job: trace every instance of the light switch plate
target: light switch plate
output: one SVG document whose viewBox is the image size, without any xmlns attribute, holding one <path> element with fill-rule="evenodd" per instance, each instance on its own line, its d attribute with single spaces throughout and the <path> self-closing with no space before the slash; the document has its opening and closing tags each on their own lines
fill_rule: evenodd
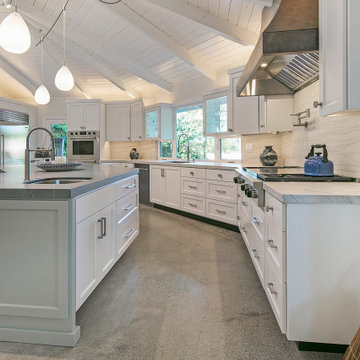
<svg viewBox="0 0 360 360">
<path fill-rule="evenodd" d="M 253 151 L 253 143 L 246 143 L 246 151 Z"/>
</svg>

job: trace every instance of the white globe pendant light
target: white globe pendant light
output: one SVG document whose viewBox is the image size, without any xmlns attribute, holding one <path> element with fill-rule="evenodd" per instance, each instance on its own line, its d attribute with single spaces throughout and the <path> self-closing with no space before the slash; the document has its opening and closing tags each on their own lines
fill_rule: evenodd
<svg viewBox="0 0 360 360">
<path fill-rule="evenodd" d="M 66 4 L 64 4 L 63 9 L 63 43 L 64 57 L 64 61 L 63 65 L 58 71 L 55 78 L 55 84 L 58 89 L 62 91 L 70 91 L 74 86 L 74 78 L 71 72 L 67 66 L 65 65 L 66 49 L 65 45 L 66 39 L 65 29 L 66 19 Z"/>
<path fill-rule="evenodd" d="M 22 54 L 29 50 L 31 43 L 31 38 L 29 29 L 22 16 L 16 11 L 10 14 L 2 21 L 1 26 L 0 44 L 3 49 L 11 53 L 18 54 Z"/>
<path fill-rule="evenodd" d="M 50 101 L 50 95 L 48 90 L 44 84 L 43 83 L 43 39 L 41 35 L 41 31 L 40 29 L 40 33 L 41 53 L 41 75 L 42 83 L 38 88 L 35 93 L 34 97 L 36 102 L 41 105 L 45 105 L 49 103 Z"/>
<path fill-rule="evenodd" d="M 58 71 L 55 78 L 55 84 L 58 89 L 62 91 L 70 91 L 74 86 L 74 80 L 73 76 L 71 72 L 68 68 L 67 66 L 63 65 Z"/>
<path fill-rule="evenodd" d="M 36 102 L 41 105 L 45 105 L 49 103 L 50 101 L 50 95 L 48 90 L 43 84 L 39 86 L 35 93 L 35 95 L 34 97 Z"/>
</svg>

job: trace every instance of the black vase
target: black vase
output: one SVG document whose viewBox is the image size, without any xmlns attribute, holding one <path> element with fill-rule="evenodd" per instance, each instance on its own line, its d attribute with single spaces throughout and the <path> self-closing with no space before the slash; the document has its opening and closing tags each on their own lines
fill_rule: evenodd
<svg viewBox="0 0 360 360">
<path fill-rule="evenodd" d="M 130 159 L 134 160 L 135 159 L 139 159 L 139 154 L 136 149 L 137 148 L 133 148 L 130 153 L 130 155 L 129 153 Z"/>
<path fill-rule="evenodd" d="M 274 166 L 276 163 L 278 159 L 277 153 L 273 150 L 272 146 L 265 146 L 264 152 L 260 154 L 260 162 L 265 166 Z"/>
</svg>

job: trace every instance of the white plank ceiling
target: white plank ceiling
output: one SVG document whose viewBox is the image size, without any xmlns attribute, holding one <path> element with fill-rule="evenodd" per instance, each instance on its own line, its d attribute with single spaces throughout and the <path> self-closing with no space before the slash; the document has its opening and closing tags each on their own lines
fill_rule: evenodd
<svg viewBox="0 0 360 360">
<path fill-rule="evenodd" d="M 62 45 L 61 41 L 62 21 L 57 24 L 44 43 L 44 82 L 52 96 L 71 96 L 120 100 L 130 99 L 132 95 L 136 97 L 170 97 L 173 87 L 185 81 L 202 77 L 216 78 L 222 76 L 229 69 L 245 65 L 253 49 L 253 45 L 231 40 L 227 35 L 184 15 L 193 11 L 218 20 L 221 26 L 231 26 L 233 30 L 245 31 L 256 39 L 260 31 L 263 2 L 255 0 L 171 0 L 177 7 L 169 10 L 169 4 L 162 6 L 162 1 L 142 0 L 124 0 L 114 5 L 106 5 L 97 0 L 70 0 L 67 9 L 67 64 L 73 73 L 77 85 L 70 94 L 65 94 L 55 88 L 54 77 L 62 61 Z M 32 45 L 30 50 L 22 55 L 12 55 L 0 49 L 0 78 L 6 79 L 6 85 L 0 83 L 0 95 L 9 93 L 13 98 L 17 88 L 18 98 L 31 97 L 31 86 L 21 86 L 19 79 L 23 75 L 25 85 L 31 83 L 35 88 L 41 84 L 40 47 L 34 47 L 39 37 L 38 28 L 47 31 L 62 9 L 63 2 L 59 0 L 18 0 L 18 9 L 28 23 L 32 34 Z M 0 6 L 0 21 L 9 14 L 9 10 Z M 11 78 L 15 82 L 10 86 Z"/>
</svg>

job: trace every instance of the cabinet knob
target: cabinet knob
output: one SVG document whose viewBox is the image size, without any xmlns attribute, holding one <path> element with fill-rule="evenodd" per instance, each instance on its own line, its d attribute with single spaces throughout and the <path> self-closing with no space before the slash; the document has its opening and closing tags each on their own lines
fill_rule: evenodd
<svg viewBox="0 0 360 360">
<path fill-rule="evenodd" d="M 313 107 L 316 108 L 320 107 L 324 104 L 323 103 L 318 101 L 314 101 L 313 103 Z"/>
<path fill-rule="evenodd" d="M 140 140 L 142 137 L 143 136 L 139 136 Z"/>
<path fill-rule="evenodd" d="M 228 131 L 229 132 L 233 132 L 233 129 L 229 128 Z"/>
</svg>

